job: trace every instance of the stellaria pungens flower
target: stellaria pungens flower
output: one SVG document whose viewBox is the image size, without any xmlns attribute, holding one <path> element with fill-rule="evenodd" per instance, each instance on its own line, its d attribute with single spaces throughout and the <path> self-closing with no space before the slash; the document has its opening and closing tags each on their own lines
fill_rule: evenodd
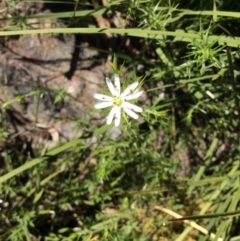
<svg viewBox="0 0 240 241">
<path fill-rule="evenodd" d="M 110 107 L 112 106 L 112 109 L 111 109 L 106 122 L 107 124 L 111 124 L 114 118 L 115 123 L 115 127 L 120 125 L 121 117 L 121 112 L 122 110 L 127 114 L 134 119 L 138 119 L 138 115 L 134 112 L 142 112 L 142 108 L 128 102 L 127 101 L 136 99 L 142 95 L 143 91 L 138 92 L 134 92 L 138 86 L 138 82 L 135 82 L 131 84 L 121 93 L 120 79 L 118 75 L 114 74 L 114 86 L 113 84 L 109 78 L 106 78 L 106 82 L 109 89 L 112 95 L 112 97 L 105 95 L 97 93 L 93 95 L 95 99 L 97 99 L 103 101 L 94 105 L 95 109 L 100 109 Z"/>
</svg>

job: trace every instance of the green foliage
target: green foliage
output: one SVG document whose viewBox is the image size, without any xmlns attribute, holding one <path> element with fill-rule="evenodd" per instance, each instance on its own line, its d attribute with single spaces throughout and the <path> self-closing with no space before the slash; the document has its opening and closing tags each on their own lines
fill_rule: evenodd
<svg viewBox="0 0 240 241">
<path fill-rule="evenodd" d="M 38 155 L 34 158 L 25 155 L 9 142 L 5 110 L 15 102 L 20 102 L 29 97 L 40 97 L 49 92 L 54 93 L 54 105 L 64 99 L 67 94 L 64 89 L 46 89 L 41 86 L 35 91 L 18 96 L 7 102 L 1 103 L 0 158 L 4 157 L 4 162 L 0 170 L 0 181 L 1 215 L 0 240 L 44 240 L 48 241 L 67 240 L 87 240 L 92 241 L 119 240 L 183 240 L 187 238 L 194 240 L 238 240 L 239 235 L 240 171 L 240 110 L 239 99 L 240 93 L 238 61 L 240 40 L 238 30 L 240 15 L 235 1 L 170 1 L 126 0 L 112 1 L 108 0 L 101 8 L 89 1 L 81 2 L 81 9 L 77 0 L 73 3 L 73 12 L 61 12 L 22 16 L 17 11 L 17 1 L 5 1 L 6 8 L 1 11 L 13 10 L 13 14 L 1 17 L 0 21 L 8 21 L 9 27 L 0 29 L 0 36 L 40 33 L 102 34 L 109 33 L 124 35 L 135 43 L 131 47 L 138 50 L 130 53 L 121 49 L 111 49 L 107 45 L 98 51 L 114 55 L 112 68 L 114 73 L 126 75 L 128 81 L 138 79 L 147 97 L 138 103 L 144 110 L 139 121 L 129 120 L 123 122 L 120 131 L 110 126 L 96 126 L 84 119 L 76 120 L 78 128 L 83 130 L 82 136 L 49 150 L 37 150 Z M 101 28 L 91 25 L 87 28 L 79 28 L 76 23 L 83 22 L 87 15 L 93 17 L 100 15 L 117 17 L 119 12 L 129 25 L 125 28 Z M 65 19 L 70 26 L 62 28 L 32 29 L 28 21 L 32 19 Z M 157 211 L 156 206 L 162 206 L 188 217 L 179 219 L 194 221 L 206 229 L 205 233 L 192 226 L 177 226 L 175 220 L 176 216 Z M 139 64 L 145 68 L 142 78 L 136 77 L 136 72 Z M 90 116 L 96 110 L 91 109 Z M 55 2 L 56 5 L 64 3 Z"/>
</svg>

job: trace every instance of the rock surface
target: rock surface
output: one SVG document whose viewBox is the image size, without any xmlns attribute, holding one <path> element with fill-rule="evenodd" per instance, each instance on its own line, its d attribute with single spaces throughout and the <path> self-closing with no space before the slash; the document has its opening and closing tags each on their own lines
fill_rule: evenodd
<svg viewBox="0 0 240 241">
<path fill-rule="evenodd" d="M 17 135 L 16 132 L 29 133 L 29 125 L 33 129 L 43 131 L 55 130 L 60 140 L 68 140 L 81 135 L 81 130 L 76 131 L 76 119 L 83 118 L 89 122 L 92 118 L 88 113 L 94 101 L 92 94 L 100 91 L 100 87 L 104 82 L 105 75 L 109 75 L 110 69 L 101 64 L 93 66 L 94 58 L 98 58 L 98 52 L 89 48 L 87 43 L 82 43 L 76 46 L 76 36 L 69 34 L 32 34 L 28 35 L 0 38 L 0 99 L 1 105 L 4 103 L 12 103 L 7 106 L 8 122 L 12 134 Z M 31 24 L 37 27 L 46 28 L 50 24 L 50 20 L 46 19 L 44 20 L 31 19 Z M 53 24 L 58 27 L 64 27 L 64 23 L 57 19 Z M 65 97 L 56 102 L 56 97 L 61 94 Z M 21 128 L 13 128 L 13 121 L 17 127 L 20 124 Z M 48 139 L 55 139 L 50 132 Z M 20 11 L 24 11 L 24 6 L 19 6 Z M 99 114 L 95 113 L 94 118 L 100 118 Z M 76 58 L 76 51 L 78 55 Z"/>
</svg>

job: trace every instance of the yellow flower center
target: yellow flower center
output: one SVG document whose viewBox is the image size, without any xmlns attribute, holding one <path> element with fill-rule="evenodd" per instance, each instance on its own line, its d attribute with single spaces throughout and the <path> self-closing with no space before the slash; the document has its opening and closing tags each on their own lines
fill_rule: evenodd
<svg viewBox="0 0 240 241">
<path fill-rule="evenodd" d="M 123 102 L 120 96 L 116 96 L 118 97 L 114 97 L 113 101 L 114 105 L 119 106 L 117 107 L 121 107 L 121 106 Z"/>
</svg>

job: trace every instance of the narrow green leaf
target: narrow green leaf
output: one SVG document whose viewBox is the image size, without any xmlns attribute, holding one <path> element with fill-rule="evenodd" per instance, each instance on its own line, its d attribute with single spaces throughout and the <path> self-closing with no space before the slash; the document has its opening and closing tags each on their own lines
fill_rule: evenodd
<svg viewBox="0 0 240 241">
<path fill-rule="evenodd" d="M 33 203 L 36 204 L 42 196 L 42 195 L 44 191 L 43 187 L 40 191 L 40 192 L 37 193 L 34 198 Z"/>
<path fill-rule="evenodd" d="M 99 128 L 96 128 L 93 133 L 94 136 L 102 134 L 108 131 L 109 130 L 113 127 L 113 123 L 112 125 L 104 125 Z"/>
<path fill-rule="evenodd" d="M 234 237 L 233 237 L 229 240 L 232 241 L 240 241 L 240 236 L 236 236 Z"/>
<path fill-rule="evenodd" d="M 214 22 L 217 22 L 217 11 L 216 2 L 217 1 L 213 0 L 213 18 L 212 18 Z"/>
<path fill-rule="evenodd" d="M 36 165 L 44 161 L 50 156 L 54 156 L 63 152 L 81 143 L 83 141 L 80 139 L 76 139 L 53 149 L 47 152 L 45 156 L 38 158 L 32 160 L 15 169 L 4 175 L 0 177 L 0 183 L 2 183 L 7 180 L 11 178 Z"/>
<path fill-rule="evenodd" d="M 232 212 L 228 212 L 212 214 L 201 215 L 187 216 L 181 218 L 173 219 L 169 219 L 169 221 L 173 221 L 186 220 L 205 219 L 212 218 L 216 218 L 229 217 L 240 216 L 240 210 L 239 210 Z"/>
</svg>

